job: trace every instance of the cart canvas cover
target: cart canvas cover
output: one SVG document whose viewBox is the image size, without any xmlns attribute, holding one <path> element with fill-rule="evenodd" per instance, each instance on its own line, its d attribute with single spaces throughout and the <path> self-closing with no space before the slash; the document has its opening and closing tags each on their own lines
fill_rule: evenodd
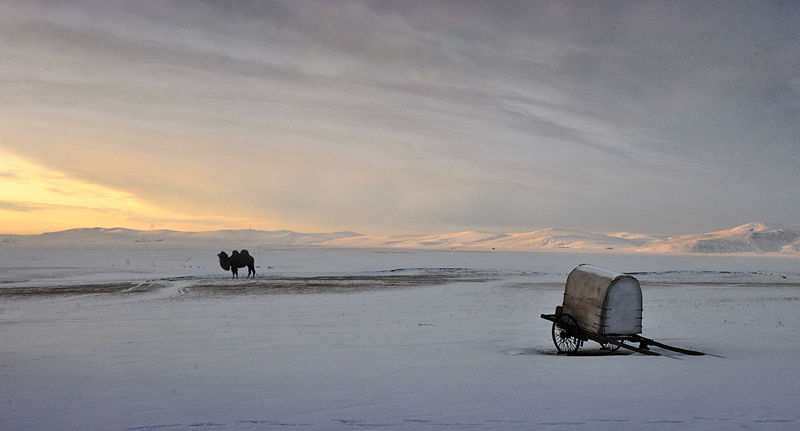
<svg viewBox="0 0 800 431">
<path fill-rule="evenodd" d="M 584 264 L 575 268 L 569 275 L 566 282 L 562 308 L 562 312 L 574 317 L 582 329 L 602 335 L 633 335 L 642 333 L 642 294 L 638 280 L 633 277 L 589 265 Z"/>
</svg>

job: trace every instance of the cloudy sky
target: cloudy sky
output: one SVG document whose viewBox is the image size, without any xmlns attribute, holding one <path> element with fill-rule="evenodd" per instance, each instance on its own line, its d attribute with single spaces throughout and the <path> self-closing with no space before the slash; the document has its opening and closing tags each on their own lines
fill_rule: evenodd
<svg viewBox="0 0 800 431">
<path fill-rule="evenodd" d="M 441 233 L 467 230 L 521 232 L 551 227 L 608 232 L 683 234 L 725 229 L 752 221 L 800 224 L 800 3 L 791 1 L 639 1 L 217 1 L 3 0 L 0 11 L 0 233 L 33 233 L 91 226 L 195 230 L 241 228 L 398 234 Z"/>
</svg>

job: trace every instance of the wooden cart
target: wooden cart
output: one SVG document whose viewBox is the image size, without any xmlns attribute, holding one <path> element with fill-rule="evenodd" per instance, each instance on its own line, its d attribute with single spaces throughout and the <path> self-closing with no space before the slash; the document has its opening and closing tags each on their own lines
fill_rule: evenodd
<svg viewBox="0 0 800 431">
<path fill-rule="evenodd" d="M 621 348 L 648 355 L 660 355 L 648 348 L 654 346 L 689 355 L 703 355 L 703 353 L 667 345 L 641 336 L 642 328 L 642 294 L 638 280 L 631 276 L 617 273 L 593 266 L 584 264 L 574 268 L 567 278 L 562 305 L 556 307 L 556 314 L 541 314 L 542 318 L 552 322 L 552 336 L 554 344 L 560 353 L 576 353 L 585 341 L 591 340 L 612 351 Z"/>
</svg>

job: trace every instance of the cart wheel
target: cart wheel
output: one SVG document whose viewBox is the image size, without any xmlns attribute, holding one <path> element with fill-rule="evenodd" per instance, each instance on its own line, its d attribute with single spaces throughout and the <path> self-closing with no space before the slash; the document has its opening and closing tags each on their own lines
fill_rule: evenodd
<svg viewBox="0 0 800 431">
<path fill-rule="evenodd" d="M 562 353 L 573 353 L 577 351 L 580 345 L 580 329 L 575 319 L 570 314 L 559 314 L 553 323 L 552 330 L 552 337 L 557 350 Z"/>
</svg>

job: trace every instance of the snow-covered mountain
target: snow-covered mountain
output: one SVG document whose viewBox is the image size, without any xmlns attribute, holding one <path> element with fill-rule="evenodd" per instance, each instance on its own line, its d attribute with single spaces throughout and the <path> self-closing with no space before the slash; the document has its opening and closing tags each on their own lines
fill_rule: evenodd
<svg viewBox="0 0 800 431">
<path fill-rule="evenodd" d="M 268 245 L 294 245 L 299 246 L 324 245 L 328 242 L 336 239 L 362 235 L 351 232 L 319 233 L 300 233 L 284 230 L 279 231 L 245 230 L 223 230 L 200 232 L 186 232 L 167 230 L 153 230 L 143 231 L 121 228 L 80 228 L 37 235 L 0 235 L 0 241 L 9 242 L 18 241 L 60 244 L 68 243 L 77 244 L 93 244 L 167 243 L 176 244 L 187 243 L 206 244 L 238 242 L 247 244 Z"/>
<path fill-rule="evenodd" d="M 38 235 L 0 235 L 0 246 L 17 243 L 64 244 L 103 244 L 162 243 L 166 245 L 219 245 L 227 247 L 235 243 L 238 247 L 299 246 L 317 246 L 340 247 L 467 249 L 532 251 L 565 249 L 581 251 L 613 250 L 618 251 L 660 253 L 766 253 L 790 255 L 800 255 L 800 226 L 782 226 L 757 222 L 722 231 L 669 238 L 665 237 L 627 233 L 606 234 L 552 228 L 523 233 L 490 233 L 473 231 L 435 235 L 391 236 L 365 235 L 353 232 L 315 233 L 300 233 L 289 231 L 225 230 L 202 232 L 184 232 L 165 230 L 142 231 L 120 228 L 107 229 L 101 228 L 75 229 Z"/>
<path fill-rule="evenodd" d="M 606 234 L 548 228 L 543 230 L 524 233 L 491 233 L 470 231 L 457 233 L 417 236 L 363 236 L 345 237 L 330 241 L 327 245 L 346 246 L 426 248 L 474 249 L 523 250 L 566 249 L 600 250 L 605 249 L 634 249 L 658 240 L 654 237 L 625 234 Z"/>
<path fill-rule="evenodd" d="M 784 226 L 769 224 L 761 222 L 754 222 L 731 229 L 709 233 L 676 237 L 640 248 L 640 251 L 680 253 L 776 253 L 792 255 L 800 255 L 800 228 L 796 226 Z"/>
</svg>

